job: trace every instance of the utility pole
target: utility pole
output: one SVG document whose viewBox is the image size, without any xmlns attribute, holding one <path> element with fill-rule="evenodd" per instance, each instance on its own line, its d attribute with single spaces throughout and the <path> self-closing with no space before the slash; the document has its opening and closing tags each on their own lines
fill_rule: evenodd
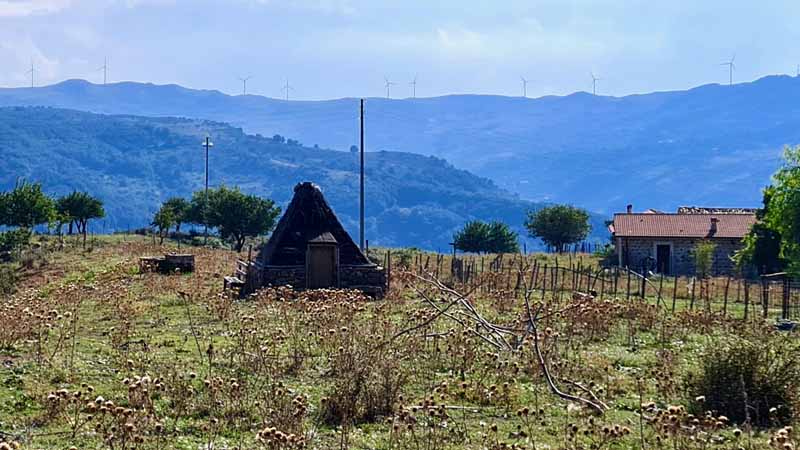
<svg viewBox="0 0 800 450">
<path fill-rule="evenodd" d="M 360 101 L 360 222 L 359 243 L 361 251 L 363 252 L 365 248 L 365 221 L 364 217 L 365 201 L 364 188 L 365 184 L 364 163 L 364 155 L 365 151 L 364 140 L 364 100 L 363 97 Z"/>
<path fill-rule="evenodd" d="M 208 237 L 208 206 L 209 174 L 209 150 L 214 144 L 210 141 L 210 137 L 207 135 L 202 145 L 205 149 L 205 186 L 203 214 L 204 228 L 205 226 L 204 237 L 204 245 L 208 244 L 207 243 Z"/>
</svg>

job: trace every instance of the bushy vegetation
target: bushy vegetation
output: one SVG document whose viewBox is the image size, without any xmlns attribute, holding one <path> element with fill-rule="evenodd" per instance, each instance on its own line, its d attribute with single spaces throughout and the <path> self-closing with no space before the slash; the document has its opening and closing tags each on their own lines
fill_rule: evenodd
<svg viewBox="0 0 800 450">
<path fill-rule="evenodd" d="M 18 275 L 16 269 L 13 265 L 9 264 L 0 263 L 0 295 L 8 295 L 12 294 L 16 291 L 16 287 L 18 280 Z"/>
<path fill-rule="evenodd" d="M 709 410 L 725 416 L 735 423 L 763 427 L 791 425 L 800 407 L 800 368 L 796 357 L 800 351 L 800 345 L 795 338 L 783 336 L 755 339 L 744 335 L 737 338 L 716 339 L 706 346 L 702 353 L 699 371 L 689 382 L 695 409 L 698 413 Z"/>
<path fill-rule="evenodd" d="M 456 232 L 453 238 L 453 242 L 457 250 L 475 253 L 512 253 L 519 252 L 518 236 L 516 232 L 512 231 L 507 224 L 497 221 L 487 223 L 480 221 L 472 221 L 465 224 L 463 228 Z"/>
</svg>

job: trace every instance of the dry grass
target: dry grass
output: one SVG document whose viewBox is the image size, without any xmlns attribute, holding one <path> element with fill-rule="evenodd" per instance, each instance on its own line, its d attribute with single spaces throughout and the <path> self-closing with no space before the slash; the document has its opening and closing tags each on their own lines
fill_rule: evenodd
<svg viewBox="0 0 800 450">
<path fill-rule="evenodd" d="M 688 412 L 697 399 L 687 397 L 686 375 L 696 369 L 698 351 L 718 339 L 759 340 L 776 333 L 768 325 L 751 320 L 747 324 L 703 310 L 682 311 L 674 315 L 648 301 L 532 294 L 529 298 L 538 315 L 538 331 L 532 336 L 523 300 L 502 289 L 480 289 L 466 299 L 474 314 L 461 303 L 441 313 L 457 296 L 396 268 L 389 298 L 376 302 L 348 290 L 297 293 L 284 289 L 264 291 L 245 301 L 236 301 L 222 294 L 222 276 L 231 272 L 237 255 L 223 250 L 195 249 L 198 272 L 166 276 L 137 273 L 137 257 L 164 251 L 141 239 L 102 238 L 88 253 L 72 248 L 47 253 L 47 264 L 25 273 L 20 291 L 0 305 L 0 440 L 25 448 L 190 449 L 233 448 L 250 449 L 343 448 L 416 449 L 601 449 L 652 448 L 791 449 L 797 440 L 791 427 L 760 430 L 730 421 L 713 410 L 696 416 Z M 594 398 L 605 407 L 603 414 L 551 394 L 534 349 L 535 340 L 557 387 L 569 395 Z"/>
</svg>

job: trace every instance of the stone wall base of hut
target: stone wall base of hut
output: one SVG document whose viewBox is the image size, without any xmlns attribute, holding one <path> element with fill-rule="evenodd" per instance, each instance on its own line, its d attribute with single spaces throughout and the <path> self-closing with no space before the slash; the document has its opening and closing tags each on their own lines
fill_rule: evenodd
<svg viewBox="0 0 800 450">
<path fill-rule="evenodd" d="M 339 269 L 339 287 L 343 289 L 357 289 L 376 297 L 383 297 L 386 287 L 386 272 L 383 267 L 372 265 L 341 265 Z M 260 284 L 265 287 L 291 286 L 295 289 L 300 290 L 304 289 L 306 285 L 306 270 L 304 266 L 266 266 L 261 269 L 260 278 Z"/>
<path fill-rule="evenodd" d="M 339 273 L 339 282 L 341 288 L 358 289 L 377 297 L 383 297 L 386 286 L 386 273 L 385 269 L 379 266 L 340 266 Z"/>
</svg>

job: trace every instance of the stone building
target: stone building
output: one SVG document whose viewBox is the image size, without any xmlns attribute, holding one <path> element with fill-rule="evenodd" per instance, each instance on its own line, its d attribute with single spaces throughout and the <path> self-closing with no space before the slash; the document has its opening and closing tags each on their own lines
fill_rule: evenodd
<svg viewBox="0 0 800 450">
<path fill-rule="evenodd" d="M 240 293 L 246 295 L 262 287 L 290 285 L 296 289 L 343 288 L 359 289 L 375 296 L 382 296 L 386 287 L 386 274 L 383 268 L 371 262 L 355 243 L 343 227 L 324 197 L 319 187 L 309 182 L 295 185 L 293 198 L 266 245 L 261 249 L 255 260 L 247 264 L 245 279 L 242 283 Z"/>
<path fill-rule="evenodd" d="M 613 222 L 609 227 L 615 247 L 618 266 L 638 270 L 644 269 L 668 275 L 695 275 L 694 249 L 697 244 L 704 241 L 710 241 L 716 245 L 712 268 L 712 275 L 722 275 L 734 273 L 735 265 L 731 259 L 734 253 L 742 247 L 742 240 L 756 220 L 754 209 L 737 209 L 681 207 L 678 213 L 663 213 L 651 210 L 644 213 L 634 213 L 630 204 L 626 213 L 615 214 Z"/>
</svg>

